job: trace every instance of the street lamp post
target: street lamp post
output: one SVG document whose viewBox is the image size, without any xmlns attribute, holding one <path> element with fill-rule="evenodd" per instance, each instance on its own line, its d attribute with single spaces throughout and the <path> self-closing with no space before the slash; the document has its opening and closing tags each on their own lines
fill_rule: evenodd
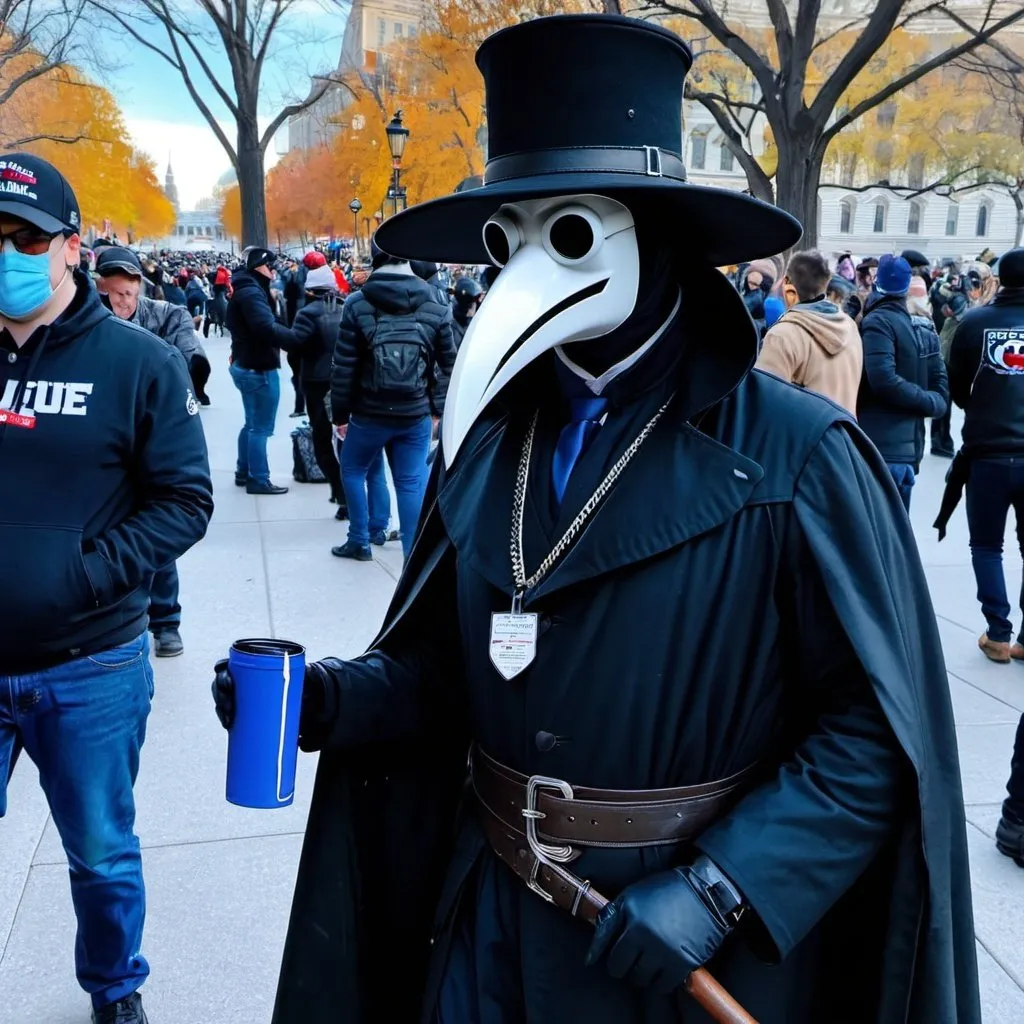
<svg viewBox="0 0 1024 1024">
<path fill-rule="evenodd" d="M 404 127 L 402 119 L 402 111 L 398 109 L 386 129 L 388 145 L 392 159 L 393 173 L 393 180 L 389 198 L 392 198 L 393 213 L 398 213 L 401 194 L 400 181 L 400 168 L 403 155 L 410 133 L 409 129 Z"/>
<path fill-rule="evenodd" d="M 348 206 L 353 215 L 353 223 L 354 227 L 353 234 L 353 262 L 357 262 L 359 257 L 358 215 L 363 206 L 357 196 L 351 200 Z"/>
</svg>

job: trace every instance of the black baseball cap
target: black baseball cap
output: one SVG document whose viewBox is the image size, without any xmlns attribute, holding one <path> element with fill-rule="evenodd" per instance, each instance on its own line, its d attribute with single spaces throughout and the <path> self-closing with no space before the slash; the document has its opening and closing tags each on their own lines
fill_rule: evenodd
<svg viewBox="0 0 1024 1024">
<path fill-rule="evenodd" d="M 95 270 L 102 277 L 118 273 L 122 273 L 141 278 L 143 274 L 141 264 L 136 254 L 128 248 L 117 246 L 111 246 L 98 255 Z"/>
<path fill-rule="evenodd" d="M 79 233 L 81 228 L 80 208 L 70 184 L 53 165 L 37 156 L 27 153 L 14 153 L 0 156 L 0 214 L 8 214 L 22 219 L 46 232 L 55 233 L 66 232 Z"/>
</svg>

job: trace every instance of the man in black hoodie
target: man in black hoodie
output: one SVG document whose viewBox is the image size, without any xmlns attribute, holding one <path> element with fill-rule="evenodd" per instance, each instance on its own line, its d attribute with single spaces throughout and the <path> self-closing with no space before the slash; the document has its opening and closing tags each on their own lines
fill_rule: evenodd
<svg viewBox="0 0 1024 1024">
<path fill-rule="evenodd" d="M 1003 540 L 1009 507 L 1015 508 L 1018 536 L 1024 544 L 1024 323 L 1024 248 L 1008 251 L 999 262 L 1000 289 L 991 304 L 968 311 L 957 328 L 950 347 L 949 370 L 951 398 L 965 410 L 962 458 L 968 459 L 967 510 L 973 568 L 987 629 L 978 644 L 988 658 L 996 662 L 1024 661 L 1024 624 L 1014 641 L 1002 559 Z M 1024 716 L 1017 731 L 1009 781 L 996 836 L 998 849 L 1024 867 Z M 1024 610 L 1024 589 L 1019 600 Z"/>
<path fill-rule="evenodd" d="M 417 276 L 408 261 L 396 260 L 374 247 L 373 271 L 361 290 L 352 294 L 345 303 L 333 360 L 331 393 L 334 423 L 347 428 L 340 469 L 349 509 L 349 530 L 347 544 L 331 549 L 335 556 L 370 561 L 370 506 L 386 507 L 386 493 L 367 496 L 367 473 L 382 451 L 386 451 L 394 480 L 405 558 L 409 557 L 428 476 L 427 458 L 432 432 L 431 416 L 441 416 L 446 383 L 453 369 L 456 355 L 450 304 L 442 303 L 438 290 Z"/>
<path fill-rule="evenodd" d="M 991 304 L 968 311 L 958 325 L 949 349 L 949 377 L 952 400 L 965 410 L 963 452 L 970 465 L 966 489 L 971 551 L 979 598 L 988 627 L 978 643 L 990 660 L 1009 664 L 1011 656 L 1024 661 L 1024 626 L 1012 648 L 1013 631 L 1002 563 L 1002 551 L 1007 513 L 1013 505 L 1020 527 L 1024 527 L 1024 248 L 1008 252 L 1001 261 L 1002 288 Z M 1024 795 L 1022 791 L 1020 811 L 1024 812 Z"/>
<path fill-rule="evenodd" d="M 246 254 L 245 269 L 236 270 L 232 276 L 233 295 L 227 308 L 227 325 L 231 335 L 231 377 L 242 398 L 245 422 L 239 433 L 235 483 L 254 495 L 273 495 L 286 493 L 289 488 L 271 483 L 266 444 L 273 434 L 280 397 L 280 348 L 292 349 L 296 340 L 290 329 L 277 321 L 271 304 L 270 289 L 276 257 L 271 250 L 254 246 Z"/>
<path fill-rule="evenodd" d="M 0 475 L 4 487 L 0 511 L 0 718 L 0 816 L 5 812 L 5 791 L 16 749 L 22 747 L 35 764 L 68 860 L 77 922 L 76 967 L 80 984 L 92 997 L 95 1024 L 145 1024 L 139 989 L 150 971 L 141 951 L 145 901 L 139 844 L 134 832 L 133 790 L 153 689 L 146 634 L 152 574 L 181 555 L 204 535 L 213 507 L 205 439 L 187 369 L 180 352 L 146 331 L 109 313 L 79 265 L 81 215 L 71 187 L 53 166 L 30 154 L 9 154 L 0 159 Z"/>
</svg>

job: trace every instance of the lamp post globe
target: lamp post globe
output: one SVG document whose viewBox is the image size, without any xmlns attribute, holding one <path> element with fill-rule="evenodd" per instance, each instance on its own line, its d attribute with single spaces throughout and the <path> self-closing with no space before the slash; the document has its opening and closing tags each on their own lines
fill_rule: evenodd
<svg viewBox="0 0 1024 1024">
<path fill-rule="evenodd" d="M 404 127 L 402 119 L 402 111 L 398 109 L 386 129 L 387 141 L 392 158 L 393 172 L 393 179 L 388 198 L 391 203 L 391 214 L 397 214 L 400 209 L 400 170 L 401 162 L 410 133 L 409 129 Z"/>
<path fill-rule="evenodd" d="M 358 197 L 354 197 L 350 202 L 348 206 L 353 216 L 353 223 L 354 227 L 353 234 L 353 256 L 354 262 L 358 260 L 359 254 L 358 215 L 362 208 L 362 205 Z"/>
<path fill-rule="evenodd" d="M 397 163 L 401 161 L 410 132 L 403 124 L 402 111 L 398 110 L 386 128 L 387 140 L 392 159 Z"/>
</svg>

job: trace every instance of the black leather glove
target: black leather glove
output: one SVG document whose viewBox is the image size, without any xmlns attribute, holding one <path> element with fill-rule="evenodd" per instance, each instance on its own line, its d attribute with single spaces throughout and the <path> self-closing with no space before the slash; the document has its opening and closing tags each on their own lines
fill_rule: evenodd
<svg viewBox="0 0 1024 1024">
<path fill-rule="evenodd" d="M 586 960 L 588 967 L 605 957 L 609 976 L 667 995 L 683 984 L 692 972 L 709 961 L 732 930 L 742 908 L 738 893 L 706 857 L 700 857 L 695 865 L 658 873 L 628 887 L 598 915 L 596 932 Z"/>
<path fill-rule="evenodd" d="M 224 728 L 229 730 L 233 724 L 236 712 L 235 685 L 228 668 L 228 659 L 221 659 L 214 664 L 215 677 L 211 688 L 217 716 Z"/>
<path fill-rule="evenodd" d="M 300 716 L 300 733 L 307 731 L 323 717 L 325 707 L 327 687 L 326 672 L 319 663 L 313 662 L 306 666 L 303 684 L 302 702 Z M 214 666 L 215 675 L 211 689 L 217 716 L 224 728 L 230 730 L 234 722 L 236 713 L 236 694 L 234 681 L 230 673 L 228 659 L 220 659 Z"/>
</svg>

